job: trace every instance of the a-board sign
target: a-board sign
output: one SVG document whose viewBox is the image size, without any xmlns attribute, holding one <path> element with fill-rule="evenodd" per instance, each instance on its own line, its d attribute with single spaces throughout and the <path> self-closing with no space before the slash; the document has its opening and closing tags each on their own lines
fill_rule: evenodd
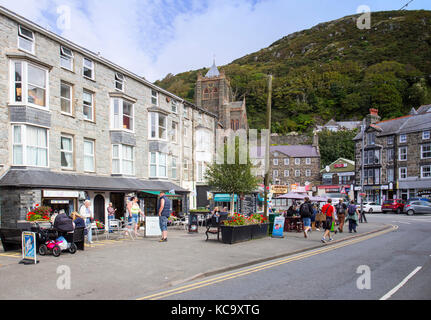
<svg viewBox="0 0 431 320">
<path fill-rule="evenodd" d="M 283 216 L 276 216 L 274 220 L 274 224 L 273 228 L 272 237 L 278 237 L 282 238 L 284 237 L 283 235 L 285 219 Z"/>
<path fill-rule="evenodd" d="M 145 237 L 154 236 L 161 236 L 162 233 L 160 227 L 159 222 L 159 218 L 158 216 L 154 217 L 150 216 L 146 216 L 145 219 Z"/>
<path fill-rule="evenodd" d="M 37 252 L 36 243 L 36 234 L 33 232 L 23 231 L 22 234 L 22 259 L 19 263 L 26 264 L 36 264 L 40 261 L 37 261 L 37 257 L 36 250 Z"/>
</svg>

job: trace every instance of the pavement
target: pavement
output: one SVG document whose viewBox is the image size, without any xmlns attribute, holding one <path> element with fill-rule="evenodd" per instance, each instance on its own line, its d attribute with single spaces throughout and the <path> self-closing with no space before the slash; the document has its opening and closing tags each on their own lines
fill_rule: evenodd
<svg viewBox="0 0 431 320">
<path fill-rule="evenodd" d="M 284 238 L 266 238 L 229 245 L 216 241 L 216 235 L 210 235 L 210 240 L 206 241 L 205 228 L 199 227 L 199 233 L 189 234 L 183 229 L 168 229 L 168 242 L 158 243 L 159 238 L 139 238 L 133 241 L 129 239 L 107 240 L 102 236 L 91 246 L 86 246 L 86 251 L 79 251 L 74 255 L 65 252 L 60 257 L 46 256 L 39 257 L 41 262 L 36 265 L 26 265 L 18 264 L 21 257 L 19 252 L 0 252 L 0 299 L 101 299 L 105 300 L 116 299 L 134 299 L 143 296 L 147 293 L 178 285 L 184 282 L 201 278 L 313 249 L 318 248 L 383 230 L 390 227 L 390 223 L 373 221 L 359 224 L 358 233 L 345 233 L 333 235 L 334 241 L 326 244 L 319 242 L 324 231 L 313 231 L 307 240 L 302 233 L 290 232 L 284 234 Z M 64 279 L 70 279 L 70 284 Z"/>
</svg>

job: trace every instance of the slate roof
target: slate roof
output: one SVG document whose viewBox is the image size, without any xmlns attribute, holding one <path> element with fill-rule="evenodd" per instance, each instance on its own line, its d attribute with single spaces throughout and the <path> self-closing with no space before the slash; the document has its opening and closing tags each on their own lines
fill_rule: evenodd
<svg viewBox="0 0 431 320">
<path fill-rule="evenodd" d="M 270 151 L 271 153 L 275 152 L 279 152 L 284 154 L 290 157 L 296 157 L 300 158 L 309 157 L 309 158 L 316 157 L 321 157 L 315 146 L 309 145 L 278 145 L 276 146 L 270 146 Z M 251 157 L 257 157 L 255 156 L 265 157 L 265 147 L 257 147 L 257 149 L 251 152 Z"/>
<path fill-rule="evenodd" d="M 417 132 L 429 129 L 431 130 L 431 112 L 427 112 L 425 113 L 419 113 L 416 115 L 409 115 L 393 119 L 378 122 L 373 125 L 378 131 L 377 136 L 384 136 L 388 135 L 409 133 L 413 132 Z M 358 133 L 354 140 L 358 140 L 362 138 L 362 133 Z"/>
<path fill-rule="evenodd" d="M 174 190 L 180 192 L 190 192 L 170 182 L 164 181 L 143 180 L 135 178 L 113 177 L 108 177 L 87 175 L 59 173 L 46 170 L 20 169 L 10 169 L 0 180 L 0 187 L 25 187 L 34 188 L 38 187 L 43 188 L 70 189 L 108 191 L 140 191 L 144 190 L 151 191 L 165 191 Z"/>
</svg>

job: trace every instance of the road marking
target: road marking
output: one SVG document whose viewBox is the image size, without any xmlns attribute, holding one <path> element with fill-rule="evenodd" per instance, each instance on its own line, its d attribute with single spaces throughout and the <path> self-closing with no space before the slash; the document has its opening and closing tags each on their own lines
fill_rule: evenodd
<svg viewBox="0 0 431 320">
<path fill-rule="evenodd" d="M 392 221 L 392 222 L 406 224 L 412 224 L 410 222 L 396 221 Z"/>
<path fill-rule="evenodd" d="M 416 273 L 422 269 L 422 267 L 418 267 L 410 273 L 404 280 L 390 291 L 379 300 L 386 300 L 388 299 L 394 294 L 402 287 L 407 283 L 409 279 L 413 277 Z"/>
<path fill-rule="evenodd" d="M 395 230 L 399 227 L 393 225 L 392 228 L 388 229 L 372 234 L 355 239 L 345 241 L 341 243 L 330 245 L 324 247 L 283 259 L 270 262 L 245 269 L 198 282 L 167 290 L 137 299 L 138 300 L 146 300 L 148 299 L 155 300 L 201 288 L 207 286 L 246 275 L 291 262 L 307 258 L 319 254 L 335 250 L 336 249 L 364 241 Z"/>
<path fill-rule="evenodd" d="M 17 257 L 17 258 L 21 257 L 21 253 L 4 253 L 0 254 L 0 256 L 11 257 Z"/>
</svg>

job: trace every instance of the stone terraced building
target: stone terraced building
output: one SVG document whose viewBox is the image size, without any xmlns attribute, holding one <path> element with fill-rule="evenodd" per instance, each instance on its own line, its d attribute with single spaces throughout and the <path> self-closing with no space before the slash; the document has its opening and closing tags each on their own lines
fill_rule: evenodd
<svg viewBox="0 0 431 320">
<path fill-rule="evenodd" d="M 215 153 L 215 133 L 219 125 L 216 115 L 156 86 L 143 78 L 74 43 L 67 40 L 0 6 L 0 222 L 2 226 L 14 226 L 18 220 L 23 220 L 30 209 L 36 204 L 49 206 L 54 210 L 64 209 L 69 213 L 78 210 L 85 199 L 90 199 L 96 218 L 104 223 L 107 219 L 106 208 L 111 201 L 117 209 L 117 219 L 123 216 L 127 199 L 132 196 L 138 196 L 141 206 L 147 215 L 154 215 L 158 192 L 170 190 L 174 211 L 183 213 L 196 206 L 196 186 L 198 182 L 202 184 L 205 166 L 212 161 Z"/>
</svg>

